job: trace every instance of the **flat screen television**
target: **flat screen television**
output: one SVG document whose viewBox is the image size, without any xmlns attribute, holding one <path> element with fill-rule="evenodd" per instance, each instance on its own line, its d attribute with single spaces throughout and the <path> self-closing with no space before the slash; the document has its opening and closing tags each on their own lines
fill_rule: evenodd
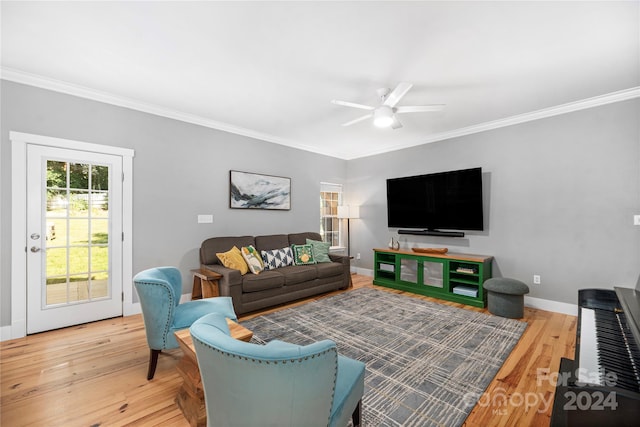
<svg viewBox="0 0 640 427">
<path fill-rule="evenodd" d="M 422 229 L 430 231 L 436 231 L 441 229 L 452 230 L 483 230 L 482 168 L 472 168 L 468 169 L 413 176 L 387 179 L 387 202 L 388 224 L 390 228 L 401 228 Z"/>
</svg>

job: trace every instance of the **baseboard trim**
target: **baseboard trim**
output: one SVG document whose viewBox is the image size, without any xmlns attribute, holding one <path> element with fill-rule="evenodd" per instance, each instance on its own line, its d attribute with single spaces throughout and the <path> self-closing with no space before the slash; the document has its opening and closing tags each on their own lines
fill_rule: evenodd
<svg viewBox="0 0 640 427">
<path fill-rule="evenodd" d="M 577 316 L 579 307 L 575 304 L 566 303 L 549 300 L 533 297 L 525 296 L 524 301 L 526 307 L 527 307 L 569 315 L 573 316 Z"/>
<path fill-rule="evenodd" d="M 3 342 L 12 339 L 12 334 L 11 327 L 10 325 L 8 326 L 4 326 L 0 327 L 0 342 Z"/>
<path fill-rule="evenodd" d="M 123 316 L 127 316 L 139 314 L 142 312 L 140 303 L 138 301 L 137 303 L 133 303 L 129 305 L 128 309 L 123 313 Z"/>
<path fill-rule="evenodd" d="M 357 267 L 353 267 L 352 265 L 351 270 L 351 271 L 356 273 L 357 274 L 372 277 L 374 277 L 374 274 L 372 269 L 368 269 Z"/>
</svg>

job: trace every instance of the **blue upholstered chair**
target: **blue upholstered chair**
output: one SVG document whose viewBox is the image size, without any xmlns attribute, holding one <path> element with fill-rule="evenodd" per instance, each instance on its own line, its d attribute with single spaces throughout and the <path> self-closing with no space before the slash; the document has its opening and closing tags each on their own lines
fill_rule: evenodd
<svg viewBox="0 0 640 427">
<path fill-rule="evenodd" d="M 190 329 L 196 351 L 204 388 L 208 426 L 243 427 L 250 426 L 297 427 L 328 426 L 345 427 L 351 417 L 355 426 L 360 426 L 361 400 L 364 390 L 365 364 L 339 355 L 335 343 L 328 339 L 304 346 L 296 345 L 280 341 L 272 341 L 265 345 L 247 343 L 231 338 L 226 320 L 220 314 L 210 314 L 196 321 Z"/>
<path fill-rule="evenodd" d="M 158 267 L 142 271 L 135 276 L 133 280 L 139 297 L 145 326 L 147 340 L 150 350 L 150 358 L 147 379 L 151 381 L 155 372 L 159 353 L 164 349 L 178 348 L 174 332 L 190 327 L 194 321 L 207 314 L 218 313 L 233 320 L 237 320 L 230 297 L 219 297 L 187 302 L 180 304 L 180 299 L 182 292 L 182 280 L 180 271 L 174 267 Z"/>
</svg>

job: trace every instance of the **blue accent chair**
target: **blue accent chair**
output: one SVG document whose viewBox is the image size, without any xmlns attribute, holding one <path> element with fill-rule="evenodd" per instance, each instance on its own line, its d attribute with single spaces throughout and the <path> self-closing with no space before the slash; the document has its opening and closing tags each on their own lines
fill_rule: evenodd
<svg viewBox="0 0 640 427">
<path fill-rule="evenodd" d="M 249 426 L 298 427 L 313 427 L 318 426 L 345 427 L 351 417 L 354 426 L 359 426 L 361 417 L 361 401 L 364 390 L 365 363 L 338 355 L 336 344 L 329 339 L 302 346 L 275 340 L 263 346 L 232 339 L 224 315 L 210 314 L 193 323 L 190 329 L 195 348 L 204 388 L 208 426 L 243 427 Z"/>
<path fill-rule="evenodd" d="M 148 345 L 150 349 L 150 358 L 147 379 L 151 380 L 155 373 L 159 353 L 165 349 L 177 348 L 178 344 L 173 332 L 190 327 L 194 321 L 207 314 L 218 313 L 233 320 L 237 320 L 230 297 L 219 297 L 187 302 L 180 304 L 180 299 L 182 292 L 182 279 L 180 271 L 174 267 L 156 267 L 139 272 L 133 279 L 140 301 Z"/>
</svg>

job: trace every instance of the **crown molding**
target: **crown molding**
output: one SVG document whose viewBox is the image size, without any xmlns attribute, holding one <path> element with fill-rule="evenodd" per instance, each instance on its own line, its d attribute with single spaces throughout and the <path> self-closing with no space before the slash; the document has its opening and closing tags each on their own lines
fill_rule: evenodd
<svg viewBox="0 0 640 427">
<path fill-rule="evenodd" d="M 217 121 L 199 116 L 178 111 L 74 84 L 0 66 L 0 79 L 37 87 L 147 113 L 227 132 L 303 150 L 346 160 L 372 156 L 402 149 L 477 133 L 551 117 L 640 97 L 640 86 L 539 110 L 432 135 L 425 139 L 406 144 L 397 145 L 388 149 L 378 150 L 362 154 L 358 156 L 350 156 L 345 153 L 327 152 L 314 147 L 227 123 Z"/>
<path fill-rule="evenodd" d="M 36 87 L 109 104 L 180 121 L 244 136 L 308 151 L 333 157 L 337 157 L 335 153 L 329 153 L 310 146 L 287 140 L 282 138 L 226 123 L 179 111 L 121 96 L 58 80 L 17 70 L 4 67 L 0 67 L 0 79 Z"/>
<path fill-rule="evenodd" d="M 359 157 L 371 156 L 425 144 L 469 135 L 533 121 L 565 114 L 573 112 L 628 100 L 640 97 L 640 86 L 631 88 L 557 106 L 526 113 L 458 129 L 451 131 L 434 134 L 426 139 L 417 141 L 413 143 L 401 144 L 387 150 L 379 150 Z"/>
</svg>

